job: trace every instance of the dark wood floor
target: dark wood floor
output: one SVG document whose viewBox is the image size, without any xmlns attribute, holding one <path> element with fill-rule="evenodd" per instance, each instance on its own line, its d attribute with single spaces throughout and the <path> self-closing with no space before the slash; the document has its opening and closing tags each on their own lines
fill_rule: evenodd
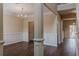
<svg viewBox="0 0 79 59">
<path fill-rule="evenodd" d="M 55 47 L 48 47 L 47 49 L 47 45 L 45 48 L 46 52 L 45 50 L 45 55 L 48 56 L 76 56 L 76 52 L 75 43 L 75 39 L 65 39 L 63 43 L 60 44 L 57 48 Z"/>
<path fill-rule="evenodd" d="M 34 46 L 33 42 L 28 43 L 26 42 L 20 42 L 18 43 L 13 44 L 5 46 L 4 45 L 3 51 L 3 55 L 6 56 L 33 56 L 34 54 Z"/>
<path fill-rule="evenodd" d="M 66 39 L 64 42 L 57 47 L 49 46 L 44 46 L 44 56 L 75 56 L 76 55 L 75 50 L 75 39 Z M 4 56 L 33 56 L 34 54 L 34 46 L 33 42 L 29 43 L 25 42 L 18 42 L 20 43 L 16 43 L 11 45 L 4 46 L 3 52 Z"/>
</svg>

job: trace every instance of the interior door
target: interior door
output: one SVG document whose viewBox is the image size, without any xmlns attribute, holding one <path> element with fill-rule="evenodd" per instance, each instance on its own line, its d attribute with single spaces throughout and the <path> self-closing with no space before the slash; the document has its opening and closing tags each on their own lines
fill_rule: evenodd
<svg viewBox="0 0 79 59">
<path fill-rule="evenodd" d="M 33 41 L 34 37 L 34 22 L 32 21 L 30 22 L 28 22 L 28 28 L 29 26 L 28 30 L 29 34 L 28 32 L 29 36 L 29 42 Z"/>
</svg>

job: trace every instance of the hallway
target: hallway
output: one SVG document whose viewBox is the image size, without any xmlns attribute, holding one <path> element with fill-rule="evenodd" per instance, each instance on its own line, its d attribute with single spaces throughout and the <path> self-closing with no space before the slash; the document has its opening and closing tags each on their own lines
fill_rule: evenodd
<svg viewBox="0 0 79 59">
<path fill-rule="evenodd" d="M 58 46 L 60 47 L 55 48 L 57 47 L 47 46 L 45 44 L 44 49 L 45 49 L 44 52 L 44 56 L 75 56 L 76 55 L 75 52 L 75 39 L 65 39 L 63 43 Z M 33 56 L 34 54 L 34 46 L 32 42 L 31 43 L 23 42 L 18 42 L 20 43 L 11 44 L 13 45 L 4 46 L 4 51 L 3 49 L 4 53 L 4 56 Z"/>
</svg>

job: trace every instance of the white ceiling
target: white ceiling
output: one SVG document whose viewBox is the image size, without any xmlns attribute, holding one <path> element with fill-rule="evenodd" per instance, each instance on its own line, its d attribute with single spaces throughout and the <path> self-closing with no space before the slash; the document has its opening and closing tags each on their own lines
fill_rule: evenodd
<svg viewBox="0 0 79 59">
<path fill-rule="evenodd" d="M 23 14 L 25 14 L 32 15 L 34 11 L 33 5 L 35 4 L 32 3 L 4 3 L 3 7 L 4 5 L 3 10 L 4 11 L 3 14 L 10 15 L 16 15 L 22 11 L 22 7 L 23 9 Z M 47 9 L 44 5 L 43 7 L 45 7 L 43 9 L 45 13 L 50 11 L 48 9 L 48 7 Z"/>
</svg>

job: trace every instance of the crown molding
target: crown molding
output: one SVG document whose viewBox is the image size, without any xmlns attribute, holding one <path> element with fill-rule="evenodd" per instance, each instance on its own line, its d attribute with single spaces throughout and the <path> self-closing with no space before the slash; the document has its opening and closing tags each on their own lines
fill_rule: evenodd
<svg viewBox="0 0 79 59">
<path fill-rule="evenodd" d="M 11 14 L 7 13 L 9 14 L 3 13 L 3 16 L 18 16 L 14 14 Z M 50 11 L 48 12 L 44 12 L 43 15 L 52 15 L 54 14 Z M 34 17 L 34 14 L 29 14 L 31 15 L 27 15 L 27 17 Z"/>
<path fill-rule="evenodd" d="M 43 15 L 53 15 L 53 13 L 51 12 L 44 12 Z M 32 14 L 30 15 L 26 16 L 28 17 L 34 17 L 34 15 Z"/>
</svg>

